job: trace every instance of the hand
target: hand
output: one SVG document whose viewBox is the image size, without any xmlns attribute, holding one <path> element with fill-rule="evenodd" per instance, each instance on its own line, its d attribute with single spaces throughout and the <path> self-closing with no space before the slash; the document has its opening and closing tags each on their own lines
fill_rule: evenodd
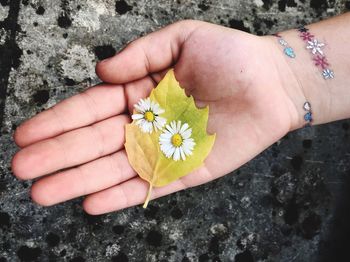
<svg viewBox="0 0 350 262">
<path fill-rule="evenodd" d="M 31 194 L 33 200 L 41 205 L 47 206 L 85 195 L 83 206 L 89 214 L 99 214 L 114 211 L 142 203 L 145 199 L 148 188 L 148 183 L 139 178 L 130 166 L 124 148 L 124 125 L 129 122 L 133 106 L 140 98 L 146 97 L 168 69 L 174 66 L 176 78 L 185 89 L 187 94 L 193 95 L 198 106 L 210 105 L 208 132 L 217 134 L 216 142 L 203 167 L 167 186 L 154 189 L 152 199 L 208 182 L 232 171 L 251 159 L 291 130 L 299 118 L 295 107 L 290 96 L 291 91 L 282 86 L 285 74 L 280 71 L 281 66 L 275 57 L 276 48 L 270 40 L 227 28 L 197 21 L 181 21 L 130 43 L 121 53 L 99 63 L 96 69 L 98 76 L 106 83 L 93 87 L 82 93 L 65 100 L 25 122 L 15 131 L 15 141 L 22 148 L 13 158 L 13 172 L 19 179 L 30 179 L 42 177 L 33 184 Z"/>
</svg>

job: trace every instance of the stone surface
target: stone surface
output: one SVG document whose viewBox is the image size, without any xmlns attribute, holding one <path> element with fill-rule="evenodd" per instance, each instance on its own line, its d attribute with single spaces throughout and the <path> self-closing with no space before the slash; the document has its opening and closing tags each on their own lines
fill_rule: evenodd
<svg viewBox="0 0 350 262">
<path fill-rule="evenodd" d="M 17 149 L 12 140 L 13 131 L 23 120 L 98 81 L 94 73 L 94 65 L 97 60 L 110 56 L 128 42 L 138 37 L 177 20 L 189 18 L 204 20 L 261 35 L 293 27 L 338 14 L 350 7 L 350 1 L 332 0 L 310 0 L 198 1 L 180 0 L 176 1 L 136 0 L 117 1 L 111 0 L 96 1 L 0 0 L 0 7 L 0 180 L 0 261 L 238 261 L 349 261 L 350 181 L 350 120 L 301 130 L 291 133 L 235 172 L 209 184 L 175 194 L 152 202 L 146 211 L 137 206 L 120 212 L 99 216 L 90 216 L 84 213 L 78 199 L 47 208 L 38 206 L 31 201 L 28 194 L 31 183 L 16 180 L 11 174 L 10 165 L 11 158 Z"/>
</svg>

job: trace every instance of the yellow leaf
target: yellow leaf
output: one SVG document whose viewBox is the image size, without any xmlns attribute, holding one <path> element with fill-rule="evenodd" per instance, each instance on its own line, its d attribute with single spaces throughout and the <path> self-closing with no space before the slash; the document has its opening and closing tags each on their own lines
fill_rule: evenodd
<svg viewBox="0 0 350 262">
<path fill-rule="evenodd" d="M 149 191 L 144 206 L 146 207 L 150 198 L 152 188 L 164 186 L 188 174 L 198 167 L 202 166 L 205 159 L 209 153 L 215 141 L 215 135 L 208 135 L 206 131 L 209 111 L 208 106 L 201 109 L 197 108 L 195 104 L 192 96 L 188 97 L 180 86 L 175 77 L 173 70 L 169 70 L 165 76 L 159 83 L 157 87 L 153 89 L 149 97 L 150 101 L 157 103 L 164 112 L 158 115 L 166 120 L 167 125 L 173 121 L 181 121 L 182 125 L 187 123 L 192 130 L 191 137 L 195 143 L 191 155 L 186 155 L 185 160 L 181 159 L 176 162 L 173 157 L 167 158 L 161 149 L 159 139 L 161 134 L 167 131 L 165 127 L 161 130 L 154 130 L 150 133 L 146 133 L 136 124 L 136 120 L 126 126 L 126 139 L 125 148 L 131 165 L 141 178 L 149 182 L 150 186 Z M 154 119 L 148 116 L 144 119 Z M 134 114 L 141 113 L 135 110 Z"/>
</svg>

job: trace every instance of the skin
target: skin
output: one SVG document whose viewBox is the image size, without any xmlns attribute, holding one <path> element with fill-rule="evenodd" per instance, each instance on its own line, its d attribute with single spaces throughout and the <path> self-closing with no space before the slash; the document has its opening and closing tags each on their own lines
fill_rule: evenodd
<svg viewBox="0 0 350 262">
<path fill-rule="evenodd" d="M 63 101 L 28 120 L 18 127 L 14 135 L 17 145 L 21 148 L 13 158 L 12 166 L 14 175 L 20 179 L 29 179 L 40 178 L 31 187 L 31 197 L 37 203 L 44 206 L 49 206 L 81 196 L 86 196 L 83 202 L 84 210 L 91 214 L 100 214 L 114 211 L 140 204 L 145 200 L 148 188 L 148 183 L 139 178 L 130 166 L 124 148 L 124 124 L 129 123 L 133 105 L 141 98 L 146 97 L 168 69 L 174 67 L 176 77 L 188 95 L 192 95 L 198 107 L 209 104 L 210 110 L 207 133 L 217 133 L 216 142 L 203 167 L 188 175 L 164 187 L 153 189 L 152 199 L 205 183 L 222 176 L 236 169 L 251 159 L 292 130 L 304 126 L 302 106 L 306 93 L 315 96 L 311 91 L 305 92 L 305 86 L 301 86 L 298 71 L 303 69 L 288 63 L 274 37 L 259 37 L 236 30 L 198 21 L 181 21 L 134 41 L 118 54 L 97 64 L 96 69 L 97 74 L 104 83 Z M 315 117 L 315 124 L 343 118 L 345 114 L 333 115 L 328 119 Z M 286 32 L 284 36 L 292 39 L 298 41 L 296 32 Z"/>
</svg>

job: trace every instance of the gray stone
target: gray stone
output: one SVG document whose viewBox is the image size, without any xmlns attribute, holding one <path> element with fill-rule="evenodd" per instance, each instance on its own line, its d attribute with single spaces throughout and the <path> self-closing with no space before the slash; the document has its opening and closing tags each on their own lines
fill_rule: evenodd
<svg viewBox="0 0 350 262">
<path fill-rule="evenodd" d="M 173 1 L 137 0 L 116 1 L 108 0 L 94 1 L 0 0 L 0 147 L 0 261 L 238 261 L 340 261 L 339 255 L 349 256 L 347 251 L 350 211 L 350 139 L 349 120 L 301 130 L 291 133 L 235 172 L 211 183 L 171 195 L 152 202 L 147 210 L 137 207 L 101 216 L 89 216 L 81 209 L 81 198 L 47 208 L 38 206 L 29 199 L 30 182 L 17 180 L 11 174 L 10 161 L 17 149 L 12 138 L 14 128 L 24 120 L 63 99 L 99 82 L 93 70 L 96 61 L 112 54 L 130 41 L 172 22 L 183 19 L 198 19 L 236 28 L 260 35 L 295 27 L 341 13 L 350 3 L 342 0 L 313 0 L 195 1 L 183 0 Z"/>
</svg>

